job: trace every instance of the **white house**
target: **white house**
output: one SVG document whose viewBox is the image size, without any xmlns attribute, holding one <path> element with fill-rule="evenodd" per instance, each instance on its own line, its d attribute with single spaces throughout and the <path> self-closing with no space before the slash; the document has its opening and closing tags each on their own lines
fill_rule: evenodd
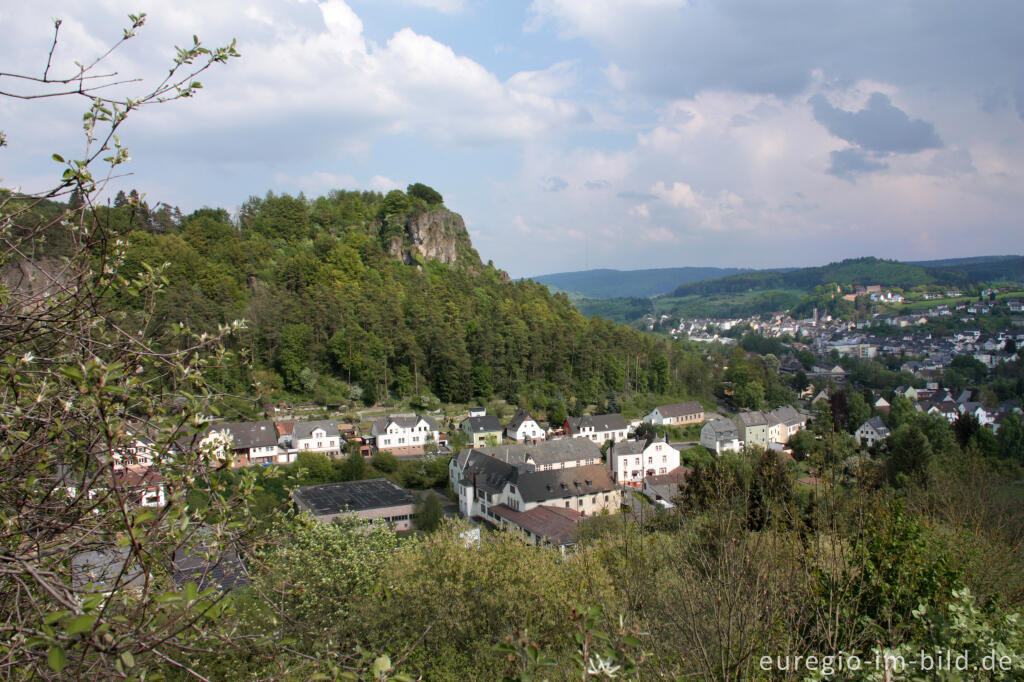
<svg viewBox="0 0 1024 682">
<path fill-rule="evenodd" d="M 424 454 L 427 444 L 438 444 L 439 434 L 437 426 L 433 419 L 418 415 L 394 415 L 381 417 L 373 425 L 371 434 L 375 439 L 375 443 L 378 451 L 386 450 L 397 456 Z"/>
<path fill-rule="evenodd" d="M 230 423 L 217 423 L 210 426 L 200 441 L 200 448 L 214 458 L 222 460 L 230 458 L 234 467 L 247 466 L 254 464 L 266 465 L 287 460 L 287 453 L 279 447 L 277 440 L 277 430 L 270 420 L 254 422 Z"/>
<path fill-rule="evenodd" d="M 608 468 L 615 483 L 641 486 L 645 477 L 666 474 L 680 465 L 680 452 L 665 441 L 627 441 L 613 444 L 608 451 L 607 456 Z"/>
<path fill-rule="evenodd" d="M 776 443 L 785 444 L 793 434 L 805 428 L 807 418 L 791 406 L 783 406 L 764 413 L 769 425 L 768 434 L 769 443 Z"/>
<path fill-rule="evenodd" d="M 321 421 L 296 422 L 293 426 L 291 443 L 293 448 L 296 452 L 305 451 L 321 453 L 330 456 L 340 455 L 344 443 L 336 422 L 324 420 Z"/>
<path fill-rule="evenodd" d="M 710 451 L 719 454 L 729 451 L 738 452 L 740 448 L 739 431 L 736 425 L 732 420 L 724 419 L 715 419 L 706 423 L 701 429 L 700 444 Z"/>
<path fill-rule="evenodd" d="M 856 430 L 855 437 L 864 445 L 870 447 L 889 436 L 892 432 L 885 424 L 880 417 L 876 416 L 869 419 Z"/>
<path fill-rule="evenodd" d="M 563 439 L 542 442 L 535 445 L 517 444 L 465 449 L 454 456 L 448 467 L 453 490 L 458 494 L 460 512 L 468 518 L 483 518 L 497 525 L 503 525 L 501 511 L 506 508 L 516 512 L 525 512 L 540 506 L 574 510 L 583 516 L 619 509 L 621 496 L 604 467 L 600 463 L 600 447 L 586 439 Z M 497 505 L 504 506 L 492 512 Z"/>
<path fill-rule="evenodd" d="M 575 418 L 571 417 L 566 418 L 565 426 L 567 435 L 574 438 L 587 438 L 596 443 L 602 444 L 607 441 L 620 442 L 626 440 L 629 427 L 620 414 L 607 414 Z"/>
<path fill-rule="evenodd" d="M 505 428 L 505 434 L 508 439 L 515 442 L 520 443 L 527 441 L 543 440 L 546 436 L 545 432 L 538 424 L 530 414 L 523 409 L 519 409 Z"/>
<path fill-rule="evenodd" d="M 659 406 L 643 418 L 643 422 L 658 425 L 683 425 L 702 422 L 704 418 L 704 410 L 700 403 L 693 401 L 688 401 L 669 405 Z"/>
</svg>

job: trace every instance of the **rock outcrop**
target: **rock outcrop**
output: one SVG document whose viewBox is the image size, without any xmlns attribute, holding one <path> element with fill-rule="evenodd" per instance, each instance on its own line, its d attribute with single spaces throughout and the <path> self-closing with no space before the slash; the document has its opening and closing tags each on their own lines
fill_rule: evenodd
<svg viewBox="0 0 1024 682">
<path fill-rule="evenodd" d="M 391 255 L 402 260 L 409 265 L 419 264 L 427 260 L 434 260 L 450 265 L 463 261 L 476 255 L 471 245 L 467 229 L 461 216 L 444 208 L 426 211 L 409 217 L 402 237 L 393 237 L 388 247 Z M 468 265 L 473 263 L 462 263 Z"/>
</svg>

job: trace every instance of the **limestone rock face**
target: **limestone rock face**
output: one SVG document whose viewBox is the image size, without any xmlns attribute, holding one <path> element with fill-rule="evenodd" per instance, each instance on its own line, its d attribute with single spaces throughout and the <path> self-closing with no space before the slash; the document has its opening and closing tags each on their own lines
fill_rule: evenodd
<svg viewBox="0 0 1024 682">
<path fill-rule="evenodd" d="M 428 260 L 434 260 L 450 265 L 455 264 L 459 259 L 460 245 L 469 246 L 469 236 L 464 222 L 461 216 L 446 209 L 435 209 L 411 216 L 406 224 L 404 237 L 392 237 L 388 250 L 392 256 L 401 259 L 410 266 Z"/>
</svg>

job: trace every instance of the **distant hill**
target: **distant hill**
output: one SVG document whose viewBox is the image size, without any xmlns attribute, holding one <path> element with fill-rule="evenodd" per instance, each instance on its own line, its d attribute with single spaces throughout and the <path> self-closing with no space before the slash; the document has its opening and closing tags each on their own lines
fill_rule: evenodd
<svg viewBox="0 0 1024 682">
<path fill-rule="evenodd" d="M 777 270 L 754 271 L 717 279 L 683 284 L 671 292 L 673 297 L 773 290 L 812 290 L 815 286 L 836 283 L 843 285 L 876 284 L 906 288 L 923 285 L 965 286 L 973 282 L 1007 280 L 1024 280 L 1024 256 L 993 256 L 987 257 L 909 263 L 870 257 L 846 260 L 822 266 L 785 271 Z"/>
<path fill-rule="evenodd" d="M 650 297 L 666 293 L 683 284 L 705 280 L 711 280 L 751 271 L 744 268 L 686 267 L 631 270 L 599 269 L 574 272 L 556 273 L 530 278 L 545 285 L 554 291 L 562 291 L 582 297 L 594 299 Z"/>
</svg>

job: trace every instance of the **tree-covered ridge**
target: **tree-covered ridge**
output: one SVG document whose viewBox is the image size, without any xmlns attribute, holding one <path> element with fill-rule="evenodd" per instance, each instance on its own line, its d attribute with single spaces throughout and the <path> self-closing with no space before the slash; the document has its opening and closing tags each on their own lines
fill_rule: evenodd
<svg viewBox="0 0 1024 682">
<path fill-rule="evenodd" d="M 694 267 L 665 268 L 630 270 L 598 269 L 575 272 L 555 273 L 531 277 L 535 280 L 561 291 L 591 299 L 602 299 L 656 296 L 671 291 L 682 284 L 724 277 L 748 271 L 743 268 Z"/>
<path fill-rule="evenodd" d="M 459 402 L 496 396 L 532 403 L 529 395 L 581 406 L 605 400 L 611 390 L 711 398 L 714 379 L 701 355 L 603 320 L 583 318 L 565 295 L 551 295 L 543 285 L 530 281 L 509 282 L 505 272 L 481 263 L 467 236 L 456 235 L 453 245 L 460 255 L 452 265 L 422 258 L 408 266 L 393 252 L 394 239 L 411 248 L 408 227 L 421 216 L 446 211 L 437 193 L 410 186 L 410 194 L 396 190 L 389 193 L 336 191 L 314 199 L 273 193 L 246 201 L 235 219 L 222 209 L 205 208 L 177 220 L 172 209 L 157 215 L 136 197 L 120 197 L 98 216 L 130 242 L 121 269 L 130 273 L 160 268 L 168 283 L 157 297 L 152 325 L 170 344 L 172 328 L 182 321 L 198 331 L 210 331 L 233 319 L 246 319 L 250 325 L 236 349 L 252 362 L 264 391 L 259 399 L 297 398 L 337 404 L 359 398 L 367 403 L 431 393 L 444 401 Z M 253 395 L 244 371 L 225 368 L 219 378 L 227 390 L 240 395 Z M 139 302 L 124 291 L 122 304 L 129 310 Z"/>
</svg>

